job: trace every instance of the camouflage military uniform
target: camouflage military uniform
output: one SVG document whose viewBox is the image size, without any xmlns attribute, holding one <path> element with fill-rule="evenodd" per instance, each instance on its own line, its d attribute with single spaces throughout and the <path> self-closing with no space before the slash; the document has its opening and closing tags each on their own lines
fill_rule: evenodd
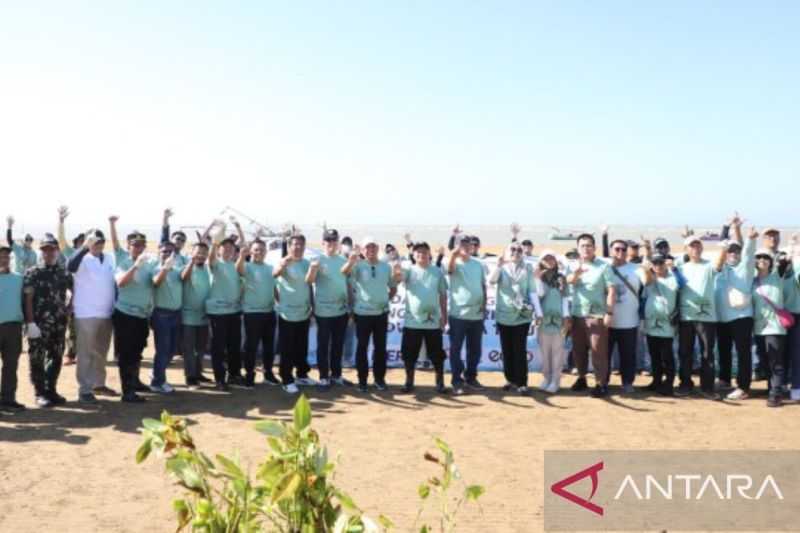
<svg viewBox="0 0 800 533">
<path fill-rule="evenodd" d="M 68 315 L 67 292 L 72 290 L 72 277 L 63 267 L 56 265 L 50 266 L 38 265 L 29 269 L 24 276 L 23 294 L 33 296 L 33 320 L 41 331 L 41 338 L 29 339 L 30 374 L 37 396 L 47 396 L 56 392 L 56 385 L 61 369 Z"/>
</svg>

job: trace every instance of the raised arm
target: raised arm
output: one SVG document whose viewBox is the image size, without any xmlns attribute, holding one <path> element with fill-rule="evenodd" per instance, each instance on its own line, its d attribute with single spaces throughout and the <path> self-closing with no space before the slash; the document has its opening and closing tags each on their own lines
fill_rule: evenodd
<svg viewBox="0 0 800 533">
<path fill-rule="evenodd" d="M 601 226 L 602 254 L 603 257 L 606 258 L 610 257 L 609 241 L 608 232 L 608 226 L 606 225 Z"/>
<path fill-rule="evenodd" d="M 491 273 L 489 277 L 488 282 L 493 285 L 498 283 L 501 274 L 502 268 L 505 263 L 505 256 L 501 255 L 497 257 L 497 262 L 494 269 Z"/>
<path fill-rule="evenodd" d="M 121 248 L 118 236 L 116 225 L 119 217 L 115 215 L 109 216 L 110 230 L 110 235 L 112 243 L 112 247 L 114 251 L 120 250 Z"/>
<path fill-rule="evenodd" d="M 306 283 L 311 284 L 315 283 L 319 270 L 320 266 L 320 262 L 318 258 L 311 260 L 310 265 L 305 278 Z"/>
<path fill-rule="evenodd" d="M 169 221 L 174 212 L 169 208 L 164 210 L 162 220 L 161 238 L 160 242 L 166 242 L 170 241 L 170 223 Z"/>
<path fill-rule="evenodd" d="M 6 237 L 8 245 L 12 247 L 14 246 L 13 233 L 14 216 L 7 216 L 7 228 Z"/>
<path fill-rule="evenodd" d="M 65 227 L 65 220 L 69 213 L 69 209 L 65 206 L 61 206 L 58 210 L 59 217 L 59 221 L 57 229 L 57 237 L 61 251 L 63 251 L 67 247 L 67 243 Z"/>
<path fill-rule="evenodd" d="M 244 276 L 246 271 L 246 259 L 251 256 L 249 246 L 244 246 L 240 248 L 240 253 L 237 259 L 236 264 L 236 269 L 240 276 Z"/>
<path fill-rule="evenodd" d="M 184 282 L 191 279 L 192 274 L 194 266 L 194 261 L 190 260 L 187 264 L 182 271 L 180 275 L 182 281 Z"/>
</svg>

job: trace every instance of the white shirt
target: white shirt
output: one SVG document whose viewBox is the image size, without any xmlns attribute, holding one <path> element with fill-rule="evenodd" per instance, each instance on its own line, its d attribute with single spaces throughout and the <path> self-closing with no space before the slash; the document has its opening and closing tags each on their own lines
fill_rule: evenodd
<svg viewBox="0 0 800 533">
<path fill-rule="evenodd" d="M 115 289 L 114 268 L 110 257 L 105 255 L 102 262 L 98 258 L 88 253 L 82 258 L 79 268 L 73 275 L 74 293 L 73 300 L 74 312 L 76 319 L 87 318 L 110 318 L 112 314 L 115 300 Z"/>
<path fill-rule="evenodd" d="M 639 307 L 639 299 L 638 295 L 642 286 L 642 282 L 640 276 L 640 265 L 632 263 L 627 263 L 615 269 L 624 277 L 636 292 L 634 295 L 618 275 L 612 272 L 612 277 L 616 290 L 616 302 L 614 306 L 611 328 L 626 329 L 638 327 L 640 322 L 638 311 Z"/>
</svg>

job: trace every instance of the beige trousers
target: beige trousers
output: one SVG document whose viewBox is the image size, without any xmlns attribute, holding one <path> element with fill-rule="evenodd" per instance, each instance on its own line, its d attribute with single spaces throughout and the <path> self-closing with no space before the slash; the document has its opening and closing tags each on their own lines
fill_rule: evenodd
<svg viewBox="0 0 800 533">
<path fill-rule="evenodd" d="M 105 386 L 106 374 L 106 361 L 111 341 L 112 323 L 111 318 L 76 318 L 75 323 L 77 338 L 76 354 L 77 358 L 77 369 L 76 373 L 79 386 L 79 394 L 92 393 L 93 388 Z"/>
</svg>

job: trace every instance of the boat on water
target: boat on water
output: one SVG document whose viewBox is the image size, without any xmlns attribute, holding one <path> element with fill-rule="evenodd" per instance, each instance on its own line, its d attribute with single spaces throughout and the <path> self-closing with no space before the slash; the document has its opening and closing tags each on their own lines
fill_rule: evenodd
<svg viewBox="0 0 800 533">
<path fill-rule="evenodd" d="M 567 231 L 565 232 L 556 227 L 552 227 L 554 231 L 549 234 L 548 237 L 549 240 L 559 241 L 564 240 L 574 241 L 580 235 L 585 232 L 575 231 Z"/>
<path fill-rule="evenodd" d="M 698 237 L 702 241 L 714 242 L 722 240 L 722 236 L 716 232 L 707 231 Z"/>
</svg>

